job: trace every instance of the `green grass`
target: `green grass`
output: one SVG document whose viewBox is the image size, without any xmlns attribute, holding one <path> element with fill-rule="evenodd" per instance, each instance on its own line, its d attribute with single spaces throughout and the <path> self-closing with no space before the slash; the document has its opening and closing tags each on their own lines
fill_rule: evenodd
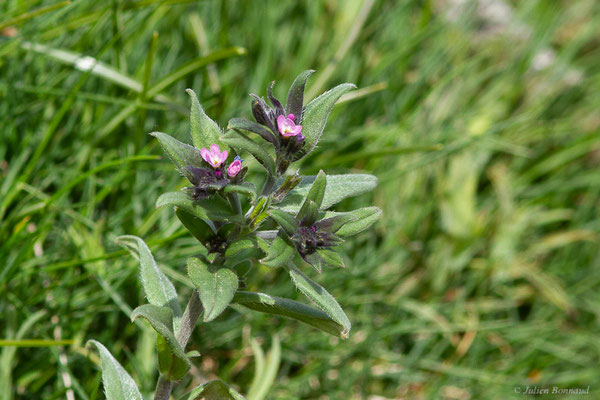
<svg viewBox="0 0 600 400">
<path fill-rule="evenodd" d="M 591 386 L 589 399 L 599 397 L 600 245 L 600 8 L 595 0 L 514 2 L 508 25 L 492 23 L 470 6 L 452 21 L 450 1 L 214 1 L 116 0 L 103 2 L 5 1 L 0 6 L 0 347 L 0 399 L 63 399 L 68 389 L 79 399 L 103 399 L 97 357 L 83 348 L 87 339 L 99 339 L 132 374 L 146 395 L 152 392 L 156 379 L 153 334 L 130 323 L 128 313 L 144 300 L 137 281 L 136 262 L 112 242 L 121 233 L 143 236 L 168 275 L 185 292 L 184 264 L 198 247 L 169 210 L 153 208 L 156 197 L 183 184 L 167 160 L 156 161 L 162 150 L 147 132 L 159 130 L 188 141 L 187 88 L 194 88 L 208 114 L 223 126 L 233 116 L 251 117 L 248 92 L 263 94 L 267 83 L 276 79 L 279 96 L 302 69 L 317 69 L 307 90 L 313 96 L 340 82 L 355 82 L 363 92 L 335 107 L 319 147 L 301 165 L 305 172 L 367 171 L 380 177 L 376 193 L 345 202 L 340 209 L 374 203 L 385 211 L 382 220 L 371 230 L 344 244 L 348 268 L 312 276 L 336 297 L 354 323 L 350 339 L 343 342 L 299 323 L 232 308 L 208 326 L 199 325 L 190 345 L 204 355 L 195 362 L 194 382 L 219 375 L 247 394 L 254 374 L 256 343 L 268 350 L 276 333 L 281 341 L 281 364 L 267 399 L 504 399 L 516 397 L 513 387 L 527 385 L 572 387 Z M 256 269 L 247 286 L 272 294 L 301 299 L 284 272 Z M 96 57 L 107 68 L 100 74 L 74 68 L 72 54 Z M 55 346 L 61 340 L 73 340 L 73 345 Z"/>
</svg>

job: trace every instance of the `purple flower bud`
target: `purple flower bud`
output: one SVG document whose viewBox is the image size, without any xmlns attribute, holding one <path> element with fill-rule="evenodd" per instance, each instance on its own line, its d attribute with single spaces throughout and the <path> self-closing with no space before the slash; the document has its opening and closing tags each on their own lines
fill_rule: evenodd
<svg viewBox="0 0 600 400">
<path fill-rule="evenodd" d="M 277 118 L 277 123 L 279 131 L 284 137 L 292 137 L 297 135 L 301 133 L 302 127 L 301 125 L 297 125 L 293 122 L 295 118 L 293 114 L 289 114 L 287 118 L 283 115 L 279 115 Z"/>
<path fill-rule="evenodd" d="M 228 151 L 226 150 L 221 152 L 219 146 L 215 144 L 210 144 L 210 150 L 203 148 L 201 150 L 201 155 L 204 160 L 214 168 L 218 168 L 228 157 Z"/>
<path fill-rule="evenodd" d="M 242 168 L 241 159 L 237 156 L 232 163 L 228 166 L 227 171 L 228 176 L 233 178 L 234 177 L 240 172 Z"/>
</svg>

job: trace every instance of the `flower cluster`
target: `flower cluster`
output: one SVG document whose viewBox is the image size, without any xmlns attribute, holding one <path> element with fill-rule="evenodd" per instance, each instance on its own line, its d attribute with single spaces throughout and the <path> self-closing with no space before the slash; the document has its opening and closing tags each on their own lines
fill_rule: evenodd
<svg viewBox="0 0 600 400">
<path fill-rule="evenodd" d="M 229 152 L 226 150 L 221 151 L 220 147 L 216 144 L 210 144 L 209 149 L 205 148 L 200 149 L 200 154 L 207 167 L 201 167 L 187 166 L 187 171 L 192 175 L 189 179 L 193 185 L 192 192 L 193 199 L 199 199 L 209 197 L 210 195 L 223 188 L 230 183 L 240 183 L 248 168 L 242 168 L 242 159 L 237 155 L 227 168 L 225 167 Z"/>
</svg>

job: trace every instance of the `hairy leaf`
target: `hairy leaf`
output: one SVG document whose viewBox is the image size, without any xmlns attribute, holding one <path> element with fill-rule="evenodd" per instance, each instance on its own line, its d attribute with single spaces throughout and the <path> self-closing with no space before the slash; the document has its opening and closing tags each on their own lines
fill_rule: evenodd
<svg viewBox="0 0 600 400">
<path fill-rule="evenodd" d="M 202 158 L 200 152 L 200 150 L 181 142 L 169 135 L 161 132 L 153 132 L 149 134 L 158 139 L 166 154 L 177 168 L 187 179 L 191 180 L 194 178 L 192 173 L 187 168 L 187 166 L 202 167 Z"/>
<path fill-rule="evenodd" d="M 309 278 L 294 265 L 292 263 L 288 263 L 286 267 L 295 286 L 308 298 L 312 301 L 336 322 L 343 327 L 341 334 L 341 338 L 348 338 L 351 327 L 350 321 L 333 296 L 326 291 L 325 289 Z"/>
<path fill-rule="evenodd" d="M 348 197 L 358 196 L 358 195 L 369 192 L 375 188 L 377 184 L 377 179 L 375 176 L 366 174 L 349 174 L 345 175 L 327 175 L 327 183 L 323 200 L 320 209 L 327 209 Z M 288 194 L 283 201 L 274 206 L 283 209 L 288 212 L 293 213 L 298 211 L 305 200 L 317 176 L 305 176 L 299 185 Z"/>
<path fill-rule="evenodd" d="M 257 311 L 274 315 L 283 316 L 300 321 L 335 336 L 343 337 L 344 327 L 329 317 L 325 312 L 296 301 L 284 298 L 277 297 L 262 293 L 242 291 L 238 291 L 234 297 L 233 303 L 239 304 L 247 308 Z"/>
<path fill-rule="evenodd" d="M 358 209 L 349 212 L 339 213 L 330 212 L 326 213 L 326 218 L 335 218 L 349 216 L 354 218 L 346 223 L 338 230 L 336 234 L 343 237 L 354 235 L 365 230 L 378 220 L 382 213 L 380 208 L 372 206 Z"/>
<path fill-rule="evenodd" d="M 272 156 L 260 145 L 240 135 L 234 131 L 229 131 L 226 135 L 221 138 L 221 142 L 228 144 L 235 149 L 238 153 L 247 152 L 251 154 L 260 164 L 264 166 L 268 173 L 273 176 L 275 175 L 275 162 Z"/>
<path fill-rule="evenodd" d="M 274 239 L 267 252 L 266 257 L 259 261 L 264 265 L 273 268 L 277 268 L 282 266 L 288 263 L 293 257 L 296 253 L 296 250 L 291 243 L 290 243 L 285 239 L 280 234 Z"/>
<path fill-rule="evenodd" d="M 205 322 L 213 320 L 221 314 L 227 307 L 230 303 L 238 287 L 238 278 L 234 271 L 225 267 L 208 264 L 197 258 L 189 258 L 187 264 L 188 274 L 192 282 L 197 289 L 204 309 L 204 314 L 203 318 Z"/>
<path fill-rule="evenodd" d="M 236 390 L 220 380 L 214 380 L 203 384 L 193 389 L 187 396 L 187 400 L 247 400 L 242 396 Z"/>
<path fill-rule="evenodd" d="M 217 221 L 227 220 L 237 222 L 242 222 L 242 218 L 233 212 L 228 202 L 219 196 L 212 196 L 211 198 L 195 200 L 182 190 L 177 192 L 170 192 L 162 194 L 156 201 L 156 208 L 168 205 L 177 207 L 198 218 Z"/>
<path fill-rule="evenodd" d="M 94 339 L 87 342 L 94 346 L 99 353 L 101 361 L 102 377 L 105 394 L 107 400 L 144 400 L 136 384 L 132 378 L 120 364 L 102 344 Z"/>
<path fill-rule="evenodd" d="M 322 133 L 327 121 L 330 111 L 341 96 L 356 87 L 353 83 L 344 83 L 333 88 L 313 100 L 304 108 L 302 120 L 302 132 L 306 139 L 303 151 L 304 155 L 310 153 L 316 145 Z"/>
<path fill-rule="evenodd" d="M 196 95 L 193 90 L 187 89 L 186 91 L 190 96 L 192 104 L 190 116 L 191 134 L 193 144 L 197 149 L 205 148 L 209 149 L 211 144 L 219 144 L 219 138 L 222 134 L 221 130 L 215 121 L 208 117 L 201 106 Z"/>
<path fill-rule="evenodd" d="M 173 317 L 172 310 L 166 307 L 162 307 L 151 304 L 145 304 L 134 309 L 131 316 L 132 322 L 139 318 L 143 318 L 147 320 L 154 329 L 160 336 L 157 341 L 159 368 L 162 375 L 172 380 L 177 380 L 184 376 L 190 368 L 191 364 L 183 349 L 176 339 L 173 328 Z"/>
<path fill-rule="evenodd" d="M 175 211 L 178 218 L 182 223 L 188 231 L 189 231 L 204 245 L 210 237 L 214 235 L 214 226 L 212 221 L 199 218 L 192 214 L 178 207 L 175 207 Z"/>
<path fill-rule="evenodd" d="M 177 326 L 181 317 L 181 310 L 178 303 L 177 294 L 173 285 L 156 263 L 148 247 L 142 239 L 138 237 L 130 235 L 118 237 L 115 242 L 130 251 L 140 262 L 140 278 L 146 297 L 150 303 L 156 306 L 167 307 L 171 309 L 175 320 Z"/>
<path fill-rule="evenodd" d="M 234 129 L 243 130 L 255 133 L 262 137 L 264 139 L 272 143 L 276 143 L 276 138 L 270 130 L 259 124 L 255 122 L 250 121 L 240 118 L 234 118 L 229 121 L 227 129 Z"/>
<path fill-rule="evenodd" d="M 291 86 L 288 92 L 285 111 L 286 116 L 291 113 L 295 116 L 296 123 L 300 124 L 302 121 L 302 115 L 304 96 L 305 86 L 307 80 L 314 71 L 315 70 L 307 70 L 299 74 L 294 81 Z"/>
<path fill-rule="evenodd" d="M 287 235 L 291 236 L 295 233 L 298 228 L 298 222 L 295 217 L 283 211 L 275 209 L 272 209 L 267 212 L 277 223 L 285 232 Z"/>
</svg>

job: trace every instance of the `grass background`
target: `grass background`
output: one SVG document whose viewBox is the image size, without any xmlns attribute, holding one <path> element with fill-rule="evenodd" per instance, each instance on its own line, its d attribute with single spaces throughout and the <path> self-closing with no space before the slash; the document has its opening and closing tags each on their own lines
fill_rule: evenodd
<svg viewBox="0 0 600 400">
<path fill-rule="evenodd" d="M 339 341 L 301 324 L 237 309 L 227 311 L 215 323 L 198 327 L 189 347 L 204 353 L 193 369 L 193 382 L 184 382 L 175 393 L 180 396 L 188 385 L 217 375 L 247 392 L 254 372 L 253 338 L 267 350 L 276 332 L 282 343 L 281 365 L 268 399 L 519 399 L 514 386 L 590 387 L 590 398 L 600 397 L 600 290 L 599 248 L 600 150 L 600 6 L 595 0 L 506 2 L 498 0 L 478 1 L 282 1 L 82 0 L 73 2 L 4 0 L 0 5 L 0 336 L 5 341 L 0 351 L 0 399 L 64 399 L 69 390 L 79 399 L 103 399 L 96 357 L 85 349 L 86 339 L 101 340 L 134 377 L 145 394 L 152 393 L 155 381 L 154 334 L 129 322 L 129 311 L 144 301 L 137 279 L 135 261 L 112 243 L 119 234 L 143 236 L 168 275 L 185 294 L 184 260 L 197 249 L 170 210 L 154 210 L 156 197 L 183 184 L 156 144 L 146 133 L 158 129 L 188 141 L 187 87 L 195 89 L 208 114 L 223 126 L 233 116 L 251 117 L 248 92 L 263 94 L 267 83 L 275 79 L 280 97 L 300 70 L 317 69 L 307 89 L 311 97 L 345 80 L 359 85 L 358 96 L 335 107 L 319 148 L 301 164 L 305 172 L 367 171 L 380 177 L 375 193 L 344 202 L 338 210 L 375 203 L 385 211 L 376 227 L 345 243 L 348 268 L 312 276 L 336 296 L 354 324 L 350 340 Z M 249 288 L 300 300 L 284 272 L 256 269 Z M 102 76 L 80 70 L 72 62 L 77 55 L 95 57 L 111 68 Z M 71 340 L 65 348 L 22 339 Z"/>
</svg>

